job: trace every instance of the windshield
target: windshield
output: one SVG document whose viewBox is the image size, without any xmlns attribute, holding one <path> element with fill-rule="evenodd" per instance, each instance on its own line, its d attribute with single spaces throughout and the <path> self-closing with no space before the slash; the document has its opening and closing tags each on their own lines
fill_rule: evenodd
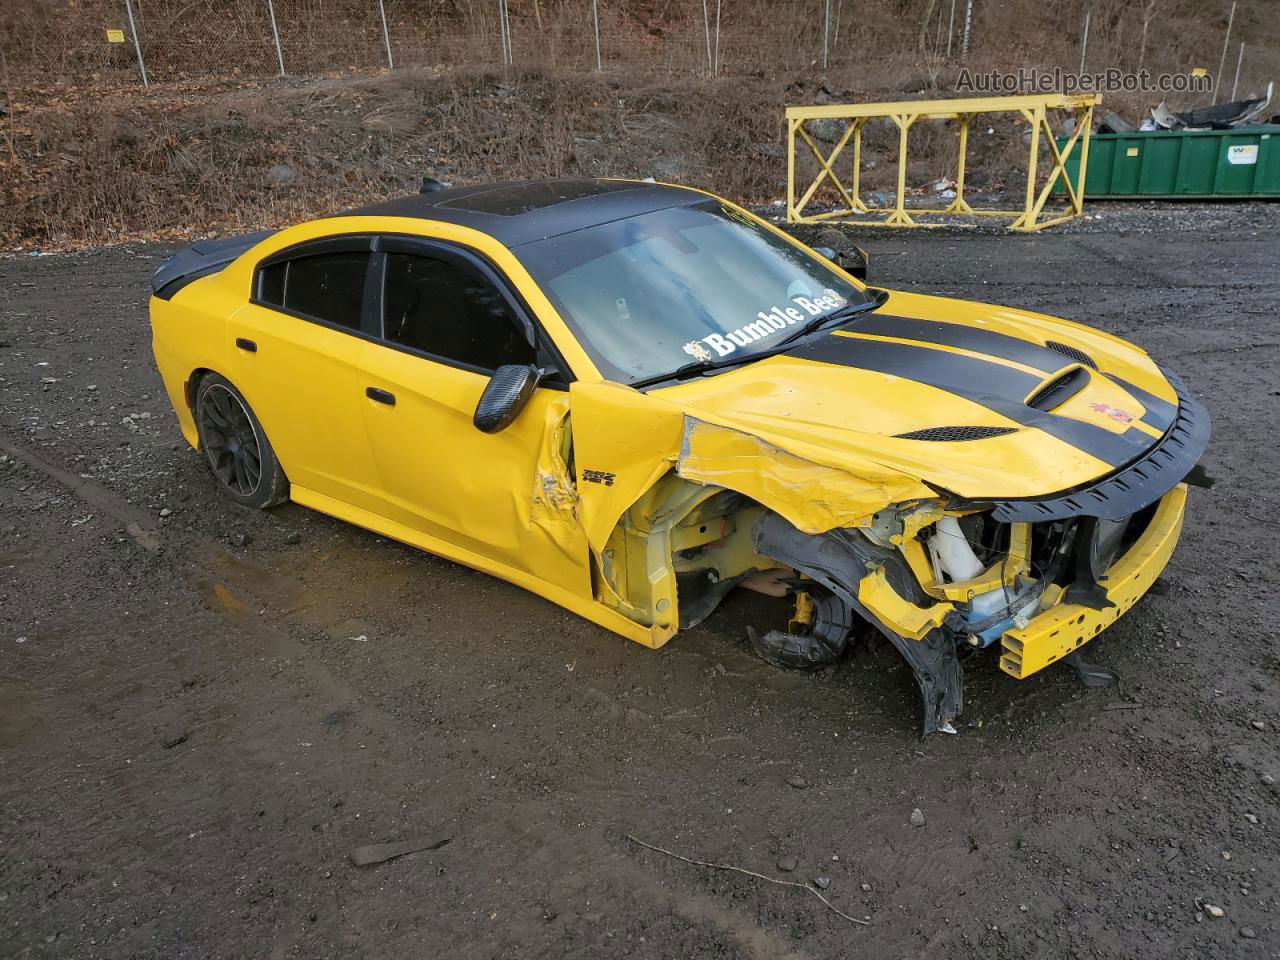
<svg viewBox="0 0 1280 960">
<path fill-rule="evenodd" d="M 657 211 L 522 245 L 514 251 L 577 337 L 604 377 L 625 383 L 658 378 L 696 361 L 733 361 L 777 347 L 814 318 L 870 299 L 862 290 L 812 256 L 742 214 L 712 199 L 697 204 Z"/>
</svg>

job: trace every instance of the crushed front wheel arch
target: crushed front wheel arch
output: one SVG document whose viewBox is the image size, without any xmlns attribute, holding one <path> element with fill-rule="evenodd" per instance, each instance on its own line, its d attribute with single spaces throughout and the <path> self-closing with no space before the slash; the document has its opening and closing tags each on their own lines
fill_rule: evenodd
<svg viewBox="0 0 1280 960">
<path fill-rule="evenodd" d="M 915 638 L 900 635 L 875 616 L 859 598 L 862 581 L 882 571 L 885 579 L 912 603 L 927 603 L 927 599 L 911 589 L 915 581 L 898 554 L 880 547 L 853 530 L 839 529 L 816 535 L 805 534 L 780 516 L 770 513 L 761 518 L 752 531 L 756 551 L 810 577 L 879 630 L 892 642 L 912 668 L 922 695 L 924 736 L 938 731 L 955 732 L 952 724 L 963 706 L 963 676 L 957 655 L 955 630 L 944 621 Z M 780 657 L 772 661 L 795 666 L 787 661 L 801 651 L 797 647 L 787 659 Z M 781 634 L 784 644 L 791 635 Z"/>
</svg>

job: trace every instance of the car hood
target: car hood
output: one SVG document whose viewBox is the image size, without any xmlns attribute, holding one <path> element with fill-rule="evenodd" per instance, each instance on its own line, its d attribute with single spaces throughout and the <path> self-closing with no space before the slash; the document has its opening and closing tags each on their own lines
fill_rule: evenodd
<svg viewBox="0 0 1280 960">
<path fill-rule="evenodd" d="M 1034 499 L 1086 485 L 1147 455 L 1175 423 L 1180 399 L 1174 386 L 1142 349 L 1110 335 L 1058 319 L 1002 307 L 895 292 L 881 308 L 783 354 L 654 393 L 684 409 L 686 417 L 749 433 L 784 451 L 857 474 L 861 464 L 894 471 L 969 499 Z"/>
</svg>

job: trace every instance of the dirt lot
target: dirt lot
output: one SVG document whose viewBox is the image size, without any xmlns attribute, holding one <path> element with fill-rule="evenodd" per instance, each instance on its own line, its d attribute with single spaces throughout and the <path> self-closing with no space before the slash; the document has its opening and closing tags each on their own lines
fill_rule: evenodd
<svg viewBox="0 0 1280 960">
<path fill-rule="evenodd" d="M 960 735 L 920 741 L 913 680 L 887 644 L 863 650 L 816 677 L 782 673 L 750 657 L 742 644 L 751 602 L 733 598 L 714 620 L 654 653 L 610 635 L 523 591 L 294 506 L 258 515 L 221 500 L 197 456 L 182 444 L 150 359 L 144 294 L 161 249 L 135 248 L 0 262 L 0 957 L 273 957 L 790 957 L 1263 957 L 1280 953 L 1280 739 L 1280 658 L 1275 647 L 1280 385 L 1280 207 L 1182 209 L 1168 218 L 1102 207 L 1103 219 L 1041 236 L 864 233 L 877 282 L 1058 312 L 1133 339 L 1182 372 L 1216 419 L 1207 464 L 1219 485 L 1197 492 L 1166 595 L 1149 597 L 1094 646 L 1094 658 L 1122 674 L 1122 688 L 1087 692 L 1062 668 L 1020 683 L 971 660 Z M 628 834 L 679 853 L 798 881 L 827 877 L 830 903 L 870 925 L 854 926 L 804 891 L 678 861 L 632 843 Z M 393 839 L 451 843 L 372 868 L 349 865 L 351 846 Z"/>
</svg>

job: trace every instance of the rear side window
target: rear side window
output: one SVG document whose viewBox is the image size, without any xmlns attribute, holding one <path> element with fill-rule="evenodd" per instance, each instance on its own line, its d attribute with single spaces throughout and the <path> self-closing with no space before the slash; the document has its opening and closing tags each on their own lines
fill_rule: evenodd
<svg viewBox="0 0 1280 960">
<path fill-rule="evenodd" d="M 299 257 L 263 268 L 259 274 L 258 300 L 265 304 L 278 307 L 328 323 L 354 330 L 360 330 L 365 279 L 370 253 L 363 251 L 346 251 Z"/>
<path fill-rule="evenodd" d="M 537 354 L 525 335 L 524 328 L 499 290 L 476 270 L 454 262 L 423 256 L 390 252 L 387 257 L 384 303 L 384 338 L 390 342 L 451 361 L 491 371 L 504 364 L 535 364 Z"/>
</svg>

